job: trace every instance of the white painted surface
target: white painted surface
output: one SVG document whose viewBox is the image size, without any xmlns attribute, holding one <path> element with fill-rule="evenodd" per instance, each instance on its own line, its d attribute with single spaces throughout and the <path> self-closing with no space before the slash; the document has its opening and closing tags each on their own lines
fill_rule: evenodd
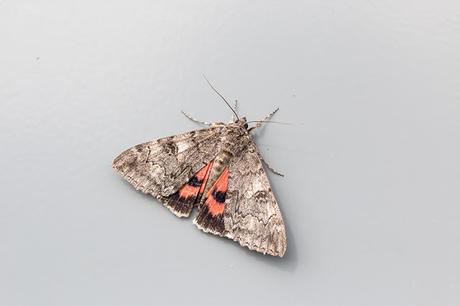
<svg viewBox="0 0 460 306">
<path fill-rule="evenodd" d="M 460 304 L 460 2 L 452 1 L 90 1 L 1 0 L 0 5 L 0 305 L 324 305 L 423 306 Z M 274 120 L 293 123 L 293 126 L 267 125 L 256 140 L 270 165 L 286 174 L 286 179 L 270 176 L 288 227 L 288 248 L 286 258 L 279 260 L 249 252 L 234 243 L 199 232 L 190 220 L 180 220 L 151 198 L 136 192 L 111 171 L 111 161 L 121 150 L 141 142 L 198 127 L 179 114 L 181 109 L 205 120 L 226 121 L 232 114 L 203 81 L 202 72 L 230 99 L 239 98 L 240 112 L 255 121 L 278 106 L 282 108 Z"/>
</svg>

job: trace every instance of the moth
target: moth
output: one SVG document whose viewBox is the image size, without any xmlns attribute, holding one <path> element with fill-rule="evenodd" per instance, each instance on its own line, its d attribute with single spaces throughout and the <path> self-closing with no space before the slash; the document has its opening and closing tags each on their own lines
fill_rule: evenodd
<svg viewBox="0 0 460 306">
<path fill-rule="evenodd" d="M 113 160 L 113 169 L 137 189 L 156 198 L 178 217 L 189 217 L 195 206 L 198 211 L 193 223 L 205 232 L 234 240 L 243 246 L 261 253 L 281 257 L 285 254 L 287 243 L 283 219 L 263 165 L 264 161 L 251 137 L 251 132 L 269 120 L 278 109 L 259 121 L 247 121 L 245 117 L 238 117 L 236 104 L 234 110 L 227 101 L 208 81 L 209 84 L 233 111 L 234 115 L 229 123 L 216 122 L 212 123 L 199 121 L 184 113 L 189 119 L 207 125 L 207 128 L 192 131 L 139 144 L 123 152 Z M 257 123 L 250 128 L 249 123 Z M 278 173 L 265 164 L 271 170 Z"/>
</svg>

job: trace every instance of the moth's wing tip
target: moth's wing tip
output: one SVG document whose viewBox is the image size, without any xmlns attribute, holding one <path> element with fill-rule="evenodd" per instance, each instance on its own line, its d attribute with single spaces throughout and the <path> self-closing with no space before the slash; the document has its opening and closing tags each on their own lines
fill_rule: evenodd
<svg viewBox="0 0 460 306">
<path fill-rule="evenodd" d="M 126 159 L 130 152 L 131 152 L 132 148 L 131 148 L 122 152 L 115 157 L 112 162 L 112 168 L 118 172 L 121 172 L 123 164 L 127 163 L 126 162 Z"/>
<path fill-rule="evenodd" d="M 114 171 L 122 176 L 123 176 L 122 165 L 123 164 L 122 162 L 123 154 L 119 154 L 117 157 L 116 156 L 112 162 L 111 167 Z"/>
<path fill-rule="evenodd" d="M 116 170 L 114 171 L 118 172 L 120 171 L 119 162 L 118 164 L 119 158 L 119 156 L 117 156 L 112 162 L 111 166 L 113 170 Z"/>
</svg>

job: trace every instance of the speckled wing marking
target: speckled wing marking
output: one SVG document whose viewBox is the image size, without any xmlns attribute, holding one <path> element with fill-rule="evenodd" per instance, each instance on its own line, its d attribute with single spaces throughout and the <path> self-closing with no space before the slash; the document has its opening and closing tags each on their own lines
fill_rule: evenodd
<svg viewBox="0 0 460 306">
<path fill-rule="evenodd" d="M 174 214 L 181 216 L 187 216 L 191 212 L 179 213 L 168 204 L 170 197 L 182 186 L 187 182 L 215 156 L 221 147 L 221 136 L 224 129 L 224 125 L 217 125 L 212 127 L 172 136 L 152 141 L 137 145 L 121 153 L 113 162 L 113 167 L 119 174 L 136 188 L 155 197 L 168 207 Z"/>
<path fill-rule="evenodd" d="M 235 158 L 230 164 L 230 174 L 226 206 L 224 214 L 225 236 L 238 242 L 242 245 L 259 252 L 282 257 L 286 250 L 287 245 L 286 240 L 285 228 L 282 216 L 275 197 L 273 193 L 266 173 L 264 169 L 255 144 L 251 142 L 239 157 Z"/>
<path fill-rule="evenodd" d="M 205 203 L 201 206 L 197 217 L 193 222 L 203 231 L 235 240 L 245 247 L 266 254 L 283 257 L 287 246 L 285 228 L 282 216 L 254 142 L 250 142 L 240 155 L 234 156 L 229 163 L 229 168 L 225 170 L 224 175 L 228 172 L 228 188 L 225 184 L 221 189 L 226 192 L 223 196 L 226 204 L 217 207 L 224 210 L 214 209 L 215 213 L 210 213 L 211 206 Z M 215 196 L 213 201 L 219 200 L 219 196 Z"/>
</svg>

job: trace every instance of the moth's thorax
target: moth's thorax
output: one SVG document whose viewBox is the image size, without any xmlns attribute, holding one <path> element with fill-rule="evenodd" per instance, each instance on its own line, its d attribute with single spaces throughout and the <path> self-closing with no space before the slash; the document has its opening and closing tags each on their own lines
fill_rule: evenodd
<svg viewBox="0 0 460 306">
<path fill-rule="evenodd" d="M 242 117 L 237 119 L 236 120 L 232 122 L 236 124 L 239 126 L 240 126 L 245 129 L 248 129 L 248 126 L 246 117 Z"/>
<path fill-rule="evenodd" d="M 227 123 L 219 122 L 215 122 L 211 123 L 212 128 L 213 127 L 218 126 L 224 126 L 228 128 L 240 128 L 244 130 L 248 131 L 248 126 L 246 117 L 243 117 L 236 119 Z"/>
<path fill-rule="evenodd" d="M 235 122 L 226 125 L 226 128 L 222 140 L 222 147 L 230 151 L 235 155 L 238 155 L 239 152 L 248 145 L 251 140 L 249 132 L 245 126 L 239 122 Z"/>
<path fill-rule="evenodd" d="M 242 121 L 241 120 L 237 122 L 232 122 L 225 125 L 226 129 L 224 131 L 220 145 L 219 153 L 215 156 L 212 166 L 207 184 L 205 190 L 204 194 L 206 194 L 209 189 L 219 177 L 222 172 L 228 167 L 232 159 L 240 156 L 242 151 L 250 144 L 251 140 L 248 131 L 244 125 L 246 120 Z"/>
</svg>

